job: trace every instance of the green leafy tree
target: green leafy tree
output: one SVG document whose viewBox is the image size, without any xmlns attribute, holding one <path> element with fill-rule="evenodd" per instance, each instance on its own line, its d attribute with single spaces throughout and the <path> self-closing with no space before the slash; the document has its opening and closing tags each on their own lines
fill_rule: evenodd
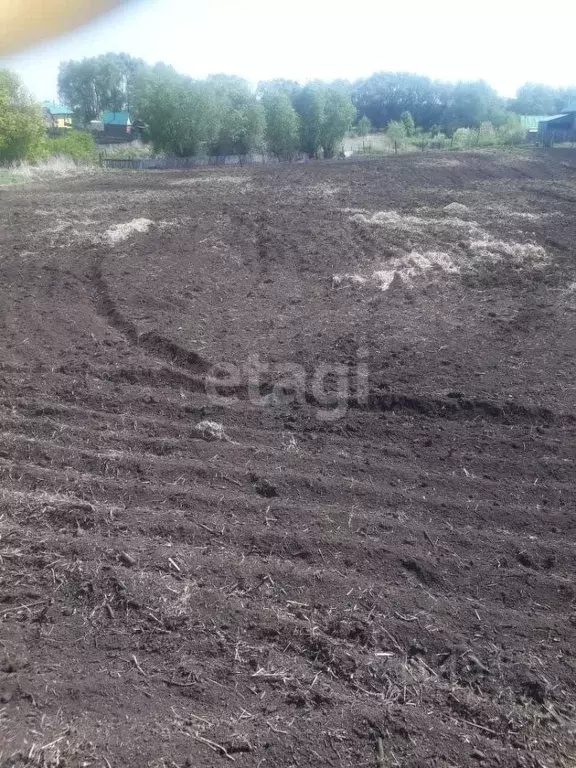
<svg viewBox="0 0 576 768">
<path fill-rule="evenodd" d="M 505 115 L 502 100 L 493 88 L 483 81 L 476 81 L 472 82 L 460 82 L 455 85 L 443 115 L 442 126 L 450 135 L 459 127 L 479 127 L 482 122 L 490 121 L 496 124 L 503 122 Z"/>
<path fill-rule="evenodd" d="M 537 83 L 527 82 L 517 90 L 516 98 L 510 105 L 514 112 L 524 115 L 552 115 L 556 110 L 558 92 L 552 87 Z"/>
<path fill-rule="evenodd" d="M 325 157 L 329 158 L 334 156 L 337 146 L 341 142 L 356 116 L 356 112 L 349 95 L 349 84 L 345 81 L 337 81 L 331 84 L 327 84 L 320 81 L 315 81 L 306 85 L 300 92 L 297 97 L 295 106 L 300 118 L 300 147 L 310 158 L 317 157 L 322 148 Z"/>
<path fill-rule="evenodd" d="M 24 88 L 18 76 L 7 70 L 0 70 L 0 162 L 11 162 L 25 160 L 34 160 L 41 156 L 44 149 L 46 132 L 40 105 L 36 104 Z"/>
<path fill-rule="evenodd" d="M 484 121 L 478 128 L 478 144 L 481 146 L 491 146 L 497 143 L 497 135 L 493 125 L 490 121 Z"/>
<path fill-rule="evenodd" d="M 80 119 L 85 123 L 98 118 L 104 110 L 119 111 L 132 109 L 135 82 L 148 67 L 142 60 L 134 58 L 124 53 L 108 53 L 103 55 L 76 61 L 61 62 L 58 78 L 58 90 L 60 99 L 74 110 Z"/>
<path fill-rule="evenodd" d="M 322 137 L 325 114 L 325 85 L 319 81 L 315 81 L 306 85 L 297 96 L 295 106 L 300 119 L 300 148 L 311 158 L 317 157 L 322 145 Z"/>
<path fill-rule="evenodd" d="M 220 130 L 220 123 L 214 91 L 207 84 L 179 74 L 172 68 L 159 63 L 149 72 L 144 73 L 136 85 L 134 93 L 134 111 L 136 118 L 144 124 L 155 151 L 168 153 L 181 157 L 197 156 L 206 146 L 216 141 Z"/>
<path fill-rule="evenodd" d="M 473 146 L 475 142 L 475 132 L 469 128 L 458 128 L 454 133 L 452 139 L 453 146 L 457 148 L 464 149 Z"/>
<path fill-rule="evenodd" d="M 440 131 L 434 131 L 427 143 L 427 146 L 432 149 L 444 149 L 448 148 L 451 144 L 451 139 L 447 135 Z"/>
<path fill-rule="evenodd" d="M 265 118 L 264 109 L 253 94 L 247 81 L 235 76 L 223 75 L 211 75 L 207 80 L 207 85 L 214 95 L 219 124 L 219 129 L 215 140 L 210 148 L 213 153 L 220 155 L 236 154 L 241 155 L 246 155 L 262 147 L 264 139 L 265 125 Z"/>
<path fill-rule="evenodd" d="M 376 72 L 368 78 L 355 81 L 352 90 L 352 100 L 361 116 L 366 116 L 377 129 L 384 129 L 391 120 L 400 120 L 403 112 L 409 111 L 417 124 L 429 129 L 432 125 L 440 121 L 453 85 L 434 81 L 427 77 L 404 72 Z"/>
<path fill-rule="evenodd" d="M 254 103 L 240 108 L 230 108 L 220 114 L 220 128 L 217 139 L 211 148 L 214 153 L 220 155 L 227 155 L 232 154 L 247 155 L 262 147 L 265 129 L 265 116 L 263 107 L 259 103 Z"/>
<path fill-rule="evenodd" d="M 273 92 L 278 92 L 282 93 L 288 97 L 293 106 L 297 97 L 301 90 L 300 84 L 296 81 L 284 79 L 275 79 L 268 81 L 260 81 L 258 84 L 256 93 L 259 98 L 264 99 L 264 97 Z"/>
<path fill-rule="evenodd" d="M 356 116 L 356 111 L 346 90 L 338 86 L 332 86 L 326 88 L 324 99 L 324 108 L 320 139 L 325 158 L 332 158 Z"/>
<path fill-rule="evenodd" d="M 556 93 L 555 112 L 560 112 L 569 107 L 574 107 L 576 104 L 576 86 L 568 86 L 570 87 L 557 89 Z"/>
<path fill-rule="evenodd" d="M 499 127 L 497 132 L 500 143 L 507 145 L 516 145 L 526 141 L 526 130 L 522 125 L 520 117 L 514 114 L 508 114 L 505 124 Z"/>
<path fill-rule="evenodd" d="M 386 133 L 393 145 L 395 153 L 405 145 L 407 140 L 407 134 L 405 124 L 401 121 L 391 121 L 388 125 Z"/>
<path fill-rule="evenodd" d="M 413 116 L 410 112 L 406 110 L 401 114 L 400 119 L 406 129 L 406 133 L 407 137 L 413 136 L 416 128 Z"/>
<path fill-rule="evenodd" d="M 368 117 L 364 116 L 357 122 L 357 132 L 359 136 L 365 136 L 371 133 L 373 129 L 372 130 L 372 125 Z"/>
<path fill-rule="evenodd" d="M 262 98 L 262 103 L 265 111 L 266 129 L 266 143 L 269 152 L 281 160 L 291 160 L 297 152 L 299 141 L 299 118 L 292 104 L 288 93 L 282 89 L 276 90 L 272 89 L 265 92 Z"/>
</svg>

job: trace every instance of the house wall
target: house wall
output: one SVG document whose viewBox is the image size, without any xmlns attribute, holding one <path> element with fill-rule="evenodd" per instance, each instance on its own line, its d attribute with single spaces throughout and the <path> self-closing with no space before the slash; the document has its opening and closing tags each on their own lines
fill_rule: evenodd
<svg viewBox="0 0 576 768">
<path fill-rule="evenodd" d="M 544 121 L 539 123 L 539 129 L 538 133 L 539 139 L 545 146 L 552 146 L 555 144 L 570 142 L 576 142 L 576 112 L 568 114 L 566 117 L 550 121 Z"/>
<path fill-rule="evenodd" d="M 125 137 L 130 133 L 131 126 L 115 125 L 108 124 L 104 126 L 104 132 L 107 137 L 116 137 L 120 138 Z"/>
</svg>

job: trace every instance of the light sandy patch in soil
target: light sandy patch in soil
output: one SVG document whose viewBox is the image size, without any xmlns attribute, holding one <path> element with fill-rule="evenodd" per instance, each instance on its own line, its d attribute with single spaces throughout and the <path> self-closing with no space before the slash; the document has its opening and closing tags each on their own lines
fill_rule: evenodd
<svg viewBox="0 0 576 768">
<path fill-rule="evenodd" d="M 209 176 L 202 176 L 180 179 L 168 182 L 170 186 L 192 186 L 204 184 L 246 185 L 250 183 L 248 178 L 237 176 L 223 176 L 211 175 Z"/>
<path fill-rule="evenodd" d="M 530 243 L 507 242 L 488 238 L 487 239 L 476 241 L 471 241 L 469 245 L 471 251 L 482 259 L 501 260 L 506 258 L 522 264 L 531 264 L 544 263 L 550 259 L 545 249 L 541 246 Z"/>
<path fill-rule="evenodd" d="M 143 233 L 147 232 L 150 227 L 153 223 L 152 220 L 145 218 L 137 218 L 127 222 L 118 224 L 108 229 L 104 234 L 104 239 L 108 241 L 112 246 L 128 238 L 135 232 Z"/>
<path fill-rule="evenodd" d="M 408 232 L 426 232 L 432 229 L 444 228 L 448 227 L 463 230 L 471 234 L 475 232 L 483 232 L 476 221 L 467 221 L 457 216 L 451 216 L 439 218 L 432 217 L 428 218 L 412 215 L 405 215 L 393 210 L 388 211 L 378 211 L 371 214 L 358 212 L 351 217 L 351 221 L 360 226 L 379 227 Z"/>
<path fill-rule="evenodd" d="M 434 269 L 444 273 L 458 274 L 461 270 L 448 253 L 432 251 L 421 253 L 413 251 L 400 258 L 394 258 L 388 261 L 385 269 L 374 270 L 370 275 L 352 274 L 335 274 L 332 279 L 334 287 L 370 285 L 377 287 L 384 291 L 388 290 L 396 276 L 408 286 L 412 286 L 414 279 L 423 275 L 430 270 Z"/>
<path fill-rule="evenodd" d="M 459 216 L 467 215 L 470 211 L 469 207 L 464 204 L 456 202 L 445 205 L 443 210 L 454 215 Z"/>
<path fill-rule="evenodd" d="M 529 242 L 525 243 L 497 239 L 475 221 L 466 221 L 460 216 L 451 215 L 447 217 L 406 215 L 393 210 L 369 213 L 356 210 L 349 218 L 356 226 L 388 230 L 391 235 L 390 242 L 383 241 L 382 246 L 389 249 L 398 248 L 398 236 L 407 243 L 406 253 L 386 259 L 385 264 L 374 264 L 373 271 L 361 273 L 342 273 L 333 276 L 333 285 L 376 285 L 384 291 L 388 290 L 396 276 L 406 285 L 412 287 L 415 280 L 432 270 L 446 274 L 459 274 L 464 270 L 471 271 L 507 260 L 530 269 L 536 269 L 549 262 L 549 255 L 543 247 Z M 433 236 L 439 247 L 433 250 L 408 249 L 413 236 Z M 458 203 L 450 203 L 441 210 L 446 213 L 466 215 L 470 208 Z M 433 209 L 419 209 L 422 213 L 426 210 L 433 214 Z M 455 239 L 452 229 L 458 232 Z M 356 209 L 347 209 L 351 213 Z"/>
</svg>

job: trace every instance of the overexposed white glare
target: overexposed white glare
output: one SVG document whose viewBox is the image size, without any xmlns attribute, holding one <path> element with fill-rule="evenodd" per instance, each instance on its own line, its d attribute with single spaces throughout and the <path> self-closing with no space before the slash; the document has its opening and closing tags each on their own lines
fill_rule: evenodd
<svg viewBox="0 0 576 768">
<path fill-rule="evenodd" d="M 304 82 L 311 79 L 355 79 L 379 70 L 414 72 L 445 80 L 485 79 L 504 96 L 513 96 L 518 86 L 527 81 L 542 82 L 559 87 L 576 83 L 576 60 L 574 52 L 574 30 L 576 26 L 576 3 L 572 0 L 558 0 L 549 8 L 531 5 L 524 0 L 483 0 L 479 3 L 467 3 L 462 0 L 391 2 L 384 0 L 363 0 L 359 3 L 330 0 L 293 0 L 281 3 L 270 0 L 147 0 L 133 3 L 74 33 L 0 62 L 0 66 L 17 70 L 36 98 L 55 98 L 58 62 L 113 51 L 123 51 L 152 63 L 161 60 L 173 65 L 178 71 L 200 78 L 217 71 L 240 75 L 251 82 L 282 77 Z"/>
</svg>

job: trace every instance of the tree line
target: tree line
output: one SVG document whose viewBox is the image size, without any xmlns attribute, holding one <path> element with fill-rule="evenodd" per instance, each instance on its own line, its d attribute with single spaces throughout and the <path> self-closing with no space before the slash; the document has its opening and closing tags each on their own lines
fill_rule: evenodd
<svg viewBox="0 0 576 768">
<path fill-rule="evenodd" d="M 503 99 L 487 82 L 444 82 L 409 73 L 379 72 L 354 82 L 339 80 L 332 82 L 314 81 L 303 86 L 294 81 L 278 79 L 259 83 L 255 93 L 242 78 L 226 75 L 214 75 L 200 81 L 178 73 L 173 68 L 162 63 L 151 66 L 126 54 L 111 54 L 62 63 L 58 79 L 59 95 L 86 123 L 105 110 L 128 110 L 158 151 L 184 156 L 192 156 L 202 151 L 218 154 L 243 154 L 265 148 L 280 158 L 287 159 L 299 151 L 311 156 L 333 156 L 346 132 L 353 124 L 364 130 L 384 130 L 407 114 L 421 130 L 452 137 L 459 128 L 475 128 L 489 122 L 497 129 L 510 123 L 510 114 L 553 114 L 576 100 L 576 88 L 560 89 L 528 83 L 520 88 L 515 99 Z"/>
<path fill-rule="evenodd" d="M 61 64 L 58 81 L 59 96 L 86 125 L 104 111 L 130 111 L 132 120 L 152 143 L 155 151 L 184 157 L 206 152 L 219 155 L 238 154 L 242 155 L 265 149 L 281 159 L 289 159 L 299 152 L 314 156 L 332 157 L 357 115 L 348 85 L 340 82 L 329 83 L 314 81 L 302 87 L 296 82 L 282 80 L 260 83 L 255 93 L 247 81 L 232 75 L 217 74 L 200 81 L 179 73 L 163 62 L 150 66 L 125 54 L 108 54 L 94 58 L 67 62 Z"/>
<path fill-rule="evenodd" d="M 334 157 L 350 127 L 360 134 L 386 130 L 396 149 L 407 138 L 419 133 L 440 142 L 447 137 L 457 145 L 478 140 L 481 132 L 487 137 L 489 125 L 502 136 L 518 136 L 522 131 L 517 115 L 553 114 L 576 102 L 576 87 L 561 89 L 530 83 L 519 88 L 515 99 L 503 99 L 484 81 L 450 83 L 410 73 L 380 72 L 354 82 L 339 80 L 328 82 L 316 80 L 302 86 L 295 81 L 280 79 L 260 82 L 255 90 L 241 77 L 219 74 L 200 80 L 178 73 L 174 68 L 161 62 L 152 66 L 125 53 L 111 53 L 61 64 L 57 81 L 60 100 L 74 110 L 78 127 L 86 128 L 105 111 L 128 111 L 143 140 L 150 142 L 156 152 L 185 157 L 203 154 L 224 155 L 268 151 L 280 159 L 290 159 L 300 152 L 311 157 Z M 12 72 L 0 71 L 0 161 L 30 158 L 46 150 L 41 111 Z"/>
</svg>

